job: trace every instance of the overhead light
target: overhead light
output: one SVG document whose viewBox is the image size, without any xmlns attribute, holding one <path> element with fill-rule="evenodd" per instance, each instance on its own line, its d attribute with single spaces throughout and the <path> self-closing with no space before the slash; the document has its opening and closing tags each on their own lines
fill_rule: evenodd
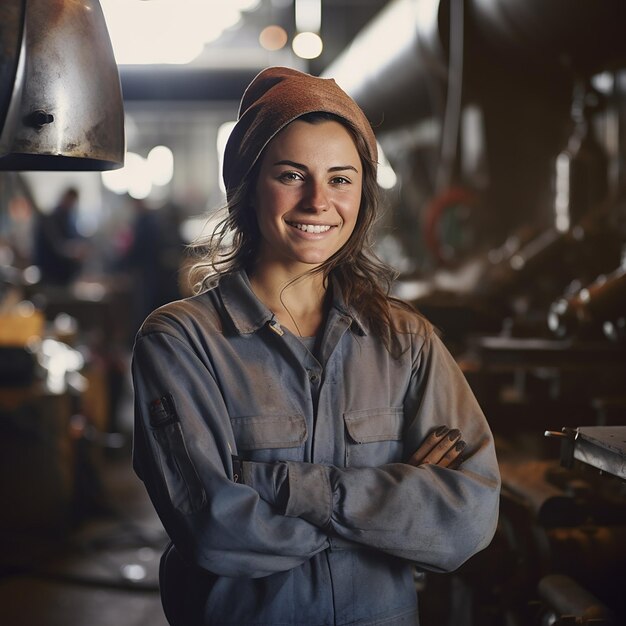
<svg viewBox="0 0 626 626">
<path fill-rule="evenodd" d="M 109 191 L 120 195 L 126 193 L 128 189 L 128 174 L 123 166 L 123 168 L 115 170 L 103 172 L 101 176 L 103 184 Z"/>
<path fill-rule="evenodd" d="M 242 7 L 250 7 L 244 10 L 251 10 L 256 4 L 250 0 L 214 0 L 209 3 L 199 0 L 154 0 L 148 3 L 135 0 L 101 0 L 102 7 L 115 55 L 118 64 L 152 64 L 156 63 L 185 64 L 194 60 L 202 51 L 206 44 L 216 40 L 228 29 L 240 22 Z"/>
<path fill-rule="evenodd" d="M 153 185 L 162 186 L 166 185 L 173 179 L 174 163 L 174 158 L 171 149 L 163 145 L 159 145 L 151 149 L 147 156 L 147 160 L 151 175 Z"/>
<path fill-rule="evenodd" d="M 167 146 L 159 145 L 149 151 L 147 158 L 133 152 L 126 152 L 124 168 L 113 171 L 102 172 L 102 182 L 105 187 L 116 194 L 128 194 L 135 199 L 146 199 L 151 193 L 154 186 L 165 186 L 172 180 L 174 168 L 174 159 L 172 151 Z"/>
<path fill-rule="evenodd" d="M 377 183 L 380 187 L 388 190 L 393 188 L 397 183 L 397 176 L 393 168 L 386 157 L 380 144 L 377 141 L 378 151 Z"/>
<path fill-rule="evenodd" d="M 320 32 L 321 26 L 321 0 L 295 0 L 295 24 L 297 32 Z"/>
<path fill-rule="evenodd" d="M 118 170 L 101 173 L 104 186 L 115 193 L 120 194 L 128 193 L 133 199 L 145 199 L 149 195 L 152 188 L 152 179 L 150 169 L 147 160 L 133 152 L 126 152 L 124 167 Z"/>
<path fill-rule="evenodd" d="M 128 193 L 132 198 L 140 200 L 148 197 L 152 188 L 152 181 L 149 166 L 147 160 L 135 153 L 129 152 L 126 156 L 126 163 L 124 169 L 128 169 Z"/>
<path fill-rule="evenodd" d="M 243 12 L 251 12 L 257 9 L 261 5 L 261 0 L 230 0 L 235 5 L 237 9 Z"/>
<path fill-rule="evenodd" d="M 287 43 L 288 39 L 288 35 L 285 29 L 277 25 L 270 25 L 263 29 L 259 37 L 259 44 L 265 49 L 269 51 L 274 51 L 282 49 Z"/>
<path fill-rule="evenodd" d="M 319 57 L 323 49 L 323 42 L 319 35 L 321 27 L 321 0 L 295 0 L 295 24 L 297 33 L 292 43 L 292 47 L 295 54 L 301 58 L 306 59 L 313 59 Z"/>
<path fill-rule="evenodd" d="M 311 32 L 301 32 L 293 38 L 292 47 L 295 54 L 301 58 L 306 59 L 313 59 L 319 57 L 323 49 L 323 44 L 322 40 L 318 34 Z"/>
</svg>

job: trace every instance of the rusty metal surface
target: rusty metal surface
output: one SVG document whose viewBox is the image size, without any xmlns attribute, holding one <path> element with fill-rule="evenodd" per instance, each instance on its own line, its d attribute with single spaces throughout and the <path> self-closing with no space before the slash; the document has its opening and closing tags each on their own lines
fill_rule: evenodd
<svg viewBox="0 0 626 626">
<path fill-rule="evenodd" d="M 16 127 L 2 130 L 0 169 L 9 170 L 112 169 L 122 164 L 124 152 L 123 108 L 119 76 L 99 0 L 26 0 L 23 59 L 24 71 L 22 83 L 14 86 L 10 106 L 19 112 L 10 122 Z"/>
</svg>

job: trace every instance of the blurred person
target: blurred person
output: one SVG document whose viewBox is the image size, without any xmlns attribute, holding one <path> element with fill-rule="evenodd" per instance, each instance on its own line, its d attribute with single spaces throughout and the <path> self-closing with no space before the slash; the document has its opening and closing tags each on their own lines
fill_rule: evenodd
<svg viewBox="0 0 626 626">
<path fill-rule="evenodd" d="M 85 238 L 80 235 L 76 227 L 77 209 L 79 193 L 75 187 L 69 187 L 63 193 L 58 203 L 50 213 L 39 215 L 35 226 L 33 251 L 34 263 L 40 268 L 42 284 L 66 286 L 76 279 L 80 273 L 88 250 Z"/>
<path fill-rule="evenodd" d="M 137 330 L 148 314 L 158 307 L 179 297 L 178 276 L 180 261 L 185 246 L 178 231 L 178 208 L 169 204 L 162 208 L 152 209 L 141 199 L 131 199 L 134 216 L 127 246 L 114 265 L 115 270 L 127 272 L 131 279 L 131 343 Z"/>
<path fill-rule="evenodd" d="M 373 130 L 359 107 L 330 79 L 322 79 L 287 68 L 267 68 L 254 79 L 243 95 L 238 121 L 226 146 L 223 171 L 229 214 L 211 240 L 196 243 L 201 259 L 195 269 L 197 295 L 164 306 L 148 316 L 136 339 L 133 362 L 135 405 L 134 464 L 172 541 L 161 561 L 160 579 L 163 607 L 171 625 L 268 626 L 398 626 L 419 624 L 414 570 L 451 571 L 489 544 L 496 528 L 500 483 L 492 436 L 485 418 L 461 371 L 428 321 L 408 305 L 388 295 L 393 275 L 371 252 L 372 229 L 378 213 L 377 150 Z"/>
</svg>

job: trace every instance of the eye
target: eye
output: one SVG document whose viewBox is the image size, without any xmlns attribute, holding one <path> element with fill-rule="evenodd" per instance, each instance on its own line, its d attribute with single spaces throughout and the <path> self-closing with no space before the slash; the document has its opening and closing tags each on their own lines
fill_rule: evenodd
<svg viewBox="0 0 626 626">
<path fill-rule="evenodd" d="M 331 184 L 343 185 L 346 184 L 351 184 L 351 180 L 349 179 L 344 176 L 336 176 L 331 179 Z"/>
<path fill-rule="evenodd" d="M 293 171 L 287 171 L 281 172 L 278 176 L 278 180 L 288 183 L 294 181 L 303 180 L 302 176 L 299 172 Z"/>
</svg>

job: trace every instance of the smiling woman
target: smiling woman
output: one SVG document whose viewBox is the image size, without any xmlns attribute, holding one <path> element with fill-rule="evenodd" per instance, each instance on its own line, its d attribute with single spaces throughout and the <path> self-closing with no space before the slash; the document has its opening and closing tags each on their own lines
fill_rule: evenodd
<svg viewBox="0 0 626 626">
<path fill-rule="evenodd" d="M 310 281 L 298 281 L 310 270 L 318 268 L 341 250 L 349 240 L 356 226 L 362 197 L 362 169 L 360 157 L 351 134 L 343 125 L 326 114 L 313 113 L 302 117 L 291 123 L 270 142 L 259 164 L 254 193 L 251 200 L 260 233 L 259 249 L 254 267 L 250 268 L 249 275 L 253 290 L 275 313 L 277 321 L 299 335 L 314 336 L 324 320 L 316 298 L 310 301 L 309 293 L 323 293 L 323 275 L 318 274 L 316 288 L 312 291 Z M 279 294 L 279 301 L 272 297 L 272 293 Z M 284 290 L 285 285 L 292 287 L 289 291 Z"/>
<path fill-rule="evenodd" d="M 316 625 L 405 626 L 419 623 L 413 568 L 451 571 L 491 541 L 497 517 L 499 477 L 490 429 L 460 370 L 427 321 L 407 305 L 388 296 L 391 273 L 368 251 L 372 226 L 377 215 L 376 140 L 363 111 L 333 82 L 285 68 L 267 68 L 256 77 L 244 94 L 238 120 L 226 146 L 223 169 L 229 213 L 212 240 L 197 243 L 203 258 L 196 268 L 197 295 L 158 309 L 146 320 L 136 339 L 133 364 L 136 414 L 134 464 L 173 543 L 162 558 L 160 586 L 165 613 L 173 626 L 201 625 L 240 626 Z"/>
<path fill-rule="evenodd" d="M 262 159 L 252 200 L 262 238 L 255 273 L 283 273 L 286 278 L 299 276 L 311 266 L 316 267 L 341 249 L 348 240 L 355 227 L 360 207 L 362 179 L 360 157 L 350 133 L 341 123 L 310 116 L 295 121 L 278 134 L 268 147 Z"/>
</svg>

